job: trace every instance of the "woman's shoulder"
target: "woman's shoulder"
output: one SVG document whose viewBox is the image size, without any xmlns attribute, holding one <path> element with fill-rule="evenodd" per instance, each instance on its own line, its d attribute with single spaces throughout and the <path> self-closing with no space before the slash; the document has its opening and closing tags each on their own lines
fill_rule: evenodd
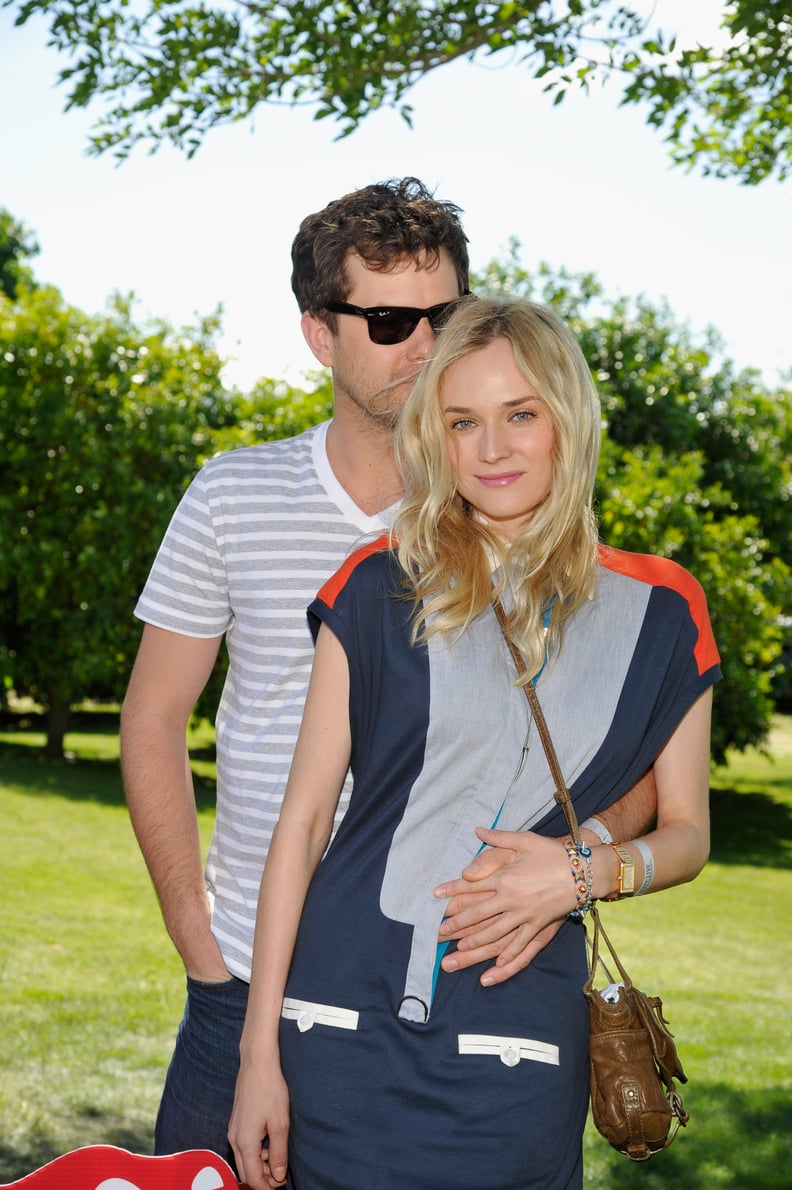
<svg viewBox="0 0 792 1190">
<path fill-rule="evenodd" d="M 671 602 L 692 622 L 696 634 L 695 655 L 699 673 L 718 672 L 719 656 L 713 634 L 704 590 L 696 578 L 681 565 L 670 559 L 655 555 L 631 553 L 600 544 L 598 561 L 600 566 L 608 572 L 652 587 L 652 598 L 657 592 L 659 601 L 667 608 Z"/>
<path fill-rule="evenodd" d="M 379 586 L 386 582 L 397 565 L 389 536 L 386 532 L 353 550 L 335 573 L 322 587 L 317 596 L 328 606 L 333 607 L 341 594 L 353 588 Z"/>
<path fill-rule="evenodd" d="M 681 565 L 671 559 L 656 555 L 635 553 L 617 549 L 601 544 L 598 549 L 598 561 L 600 566 L 607 570 L 655 587 L 669 588 L 676 591 L 691 603 L 697 603 L 704 598 L 703 590 L 697 579 Z"/>
</svg>

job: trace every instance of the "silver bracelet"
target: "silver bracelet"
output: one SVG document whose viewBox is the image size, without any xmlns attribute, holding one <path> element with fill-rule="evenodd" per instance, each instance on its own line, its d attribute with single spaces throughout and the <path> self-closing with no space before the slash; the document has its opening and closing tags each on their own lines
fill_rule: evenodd
<svg viewBox="0 0 792 1190">
<path fill-rule="evenodd" d="M 588 829 L 597 835 L 605 845 L 614 841 L 608 829 L 602 821 L 595 817 L 589 817 L 581 825 L 581 829 Z"/>
<path fill-rule="evenodd" d="M 642 884 L 636 891 L 635 896 L 642 895 L 648 891 L 654 875 L 654 859 L 653 854 L 648 844 L 644 841 L 636 838 L 633 842 L 643 858 L 644 864 L 644 876 Z"/>
</svg>

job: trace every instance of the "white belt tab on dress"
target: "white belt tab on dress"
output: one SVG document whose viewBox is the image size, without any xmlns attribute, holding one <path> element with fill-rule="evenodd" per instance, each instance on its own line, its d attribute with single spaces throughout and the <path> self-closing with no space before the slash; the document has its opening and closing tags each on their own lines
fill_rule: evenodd
<svg viewBox="0 0 792 1190">
<path fill-rule="evenodd" d="M 498 1056 L 502 1063 L 508 1066 L 515 1066 L 522 1060 L 531 1060 L 559 1066 L 559 1050 L 558 1046 L 530 1039 L 474 1034 L 459 1034 L 458 1039 L 458 1053 L 463 1054 L 478 1054 Z"/>
<path fill-rule="evenodd" d="M 331 1005 L 321 1004 L 285 997 L 283 1001 L 281 1018 L 296 1021 L 299 1030 L 303 1033 L 317 1024 L 343 1029 L 357 1030 L 358 1026 L 359 1012 Z"/>
</svg>

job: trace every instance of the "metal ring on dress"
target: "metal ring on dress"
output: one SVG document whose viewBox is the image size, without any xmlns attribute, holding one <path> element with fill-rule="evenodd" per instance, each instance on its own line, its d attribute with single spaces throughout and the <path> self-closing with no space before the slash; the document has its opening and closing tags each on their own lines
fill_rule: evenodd
<svg viewBox="0 0 792 1190">
<path fill-rule="evenodd" d="M 397 1016 L 401 1019 L 408 1020 L 417 1023 L 426 1023 L 429 1017 L 429 1008 L 425 1001 L 417 996 L 409 995 L 405 995 L 399 1003 L 397 1010 Z"/>
</svg>

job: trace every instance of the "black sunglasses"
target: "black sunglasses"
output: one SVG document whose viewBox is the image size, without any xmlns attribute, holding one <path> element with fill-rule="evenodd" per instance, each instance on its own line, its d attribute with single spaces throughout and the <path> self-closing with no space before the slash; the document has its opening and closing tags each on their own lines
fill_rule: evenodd
<svg viewBox="0 0 792 1190">
<path fill-rule="evenodd" d="M 392 345 L 406 341 L 412 335 L 422 318 L 427 318 L 434 333 L 438 333 L 442 329 L 460 298 L 456 298 L 424 309 L 398 306 L 364 308 L 344 302 L 336 301 L 328 302 L 325 307 L 327 311 L 338 314 L 347 314 L 363 317 L 367 320 L 368 333 L 371 341 L 379 345 Z M 462 296 L 468 296 L 467 290 Z"/>
</svg>

